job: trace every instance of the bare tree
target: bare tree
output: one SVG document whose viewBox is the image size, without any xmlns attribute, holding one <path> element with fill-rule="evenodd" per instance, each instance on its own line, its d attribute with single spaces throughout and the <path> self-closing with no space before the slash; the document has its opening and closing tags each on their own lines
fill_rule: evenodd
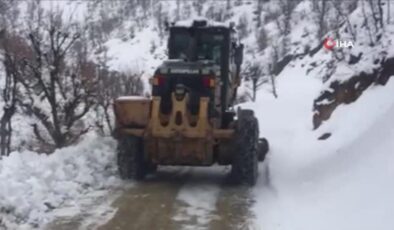
<svg viewBox="0 0 394 230">
<path fill-rule="evenodd" d="M 9 12 L 12 11 L 12 5 L 10 0 L 3 0 L 1 1 L 0 2 L 0 30 L 2 30 L 5 26 L 9 20 L 10 19 L 15 19 L 11 17 L 14 15 L 13 14 Z"/>
<path fill-rule="evenodd" d="M 51 20 L 47 28 L 40 30 L 31 31 L 29 38 L 30 45 L 33 51 L 33 57 L 30 59 L 25 59 L 25 65 L 23 71 L 22 83 L 29 99 L 24 101 L 23 108 L 36 117 L 39 123 L 33 124 L 33 130 L 37 139 L 51 151 L 55 148 L 63 147 L 73 143 L 79 139 L 79 137 L 88 131 L 90 127 L 85 127 L 81 119 L 88 113 L 94 102 L 96 80 L 94 64 L 88 61 L 83 51 L 87 49 L 78 49 L 82 52 L 77 53 L 73 53 L 71 48 L 75 45 L 81 34 L 75 31 L 71 33 L 62 30 L 71 29 L 65 27 L 57 16 L 52 14 Z"/>
<path fill-rule="evenodd" d="M 255 21 L 256 19 L 256 27 L 259 28 L 260 28 L 260 27 L 262 23 L 261 14 L 263 10 L 263 0 L 257 0 L 257 3 L 255 12 L 254 12 L 256 16 Z"/>
<path fill-rule="evenodd" d="M 269 75 L 272 87 L 272 92 L 275 98 L 277 98 L 278 97 L 276 85 L 276 80 L 273 69 L 273 65 L 271 63 L 269 66 Z"/>
<path fill-rule="evenodd" d="M 181 19 L 180 14 L 182 13 L 180 12 L 181 6 L 181 2 L 180 0 L 176 0 L 176 13 L 175 20 L 177 21 Z"/>
<path fill-rule="evenodd" d="M 279 97 L 278 96 L 276 87 L 275 70 L 277 69 L 279 60 L 279 48 L 277 44 L 278 43 L 274 43 L 272 47 L 271 60 L 271 62 L 268 67 L 269 69 L 269 75 L 271 83 L 272 88 L 272 92 L 275 98 Z"/>
<path fill-rule="evenodd" d="M 98 117 L 96 124 L 100 131 L 104 135 L 107 129 L 110 134 L 112 134 L 114 130 L 113 123 L 114 119 L 112 111 L 113 106 L 113 102 L 116 98 L 120 96 L 137 95 L 141 95 L 143 92 L 143 83 L 141 79 L 142 74 L 124 73 L 120 73 L 112 71 L 109 71 L 105 68 L 100 68 L 98 74 L 99 78 L 98 87 L 98 92 L 96 100 L 97 100 L 96 109 Z"/>
<path fill-rule="evenodd" d="M 387 3 L 387 24 L 391 24 L 391 3 L 390 5 L 391 0 L 387 0 L 386 5 Z"/>
<path fill-rule="evenodd" d="M 12 118 L 16 111 L 17 98 L 18 75 L 18 71 L 16 65 L 17 65 L 16 61 L 10 54 L 6 52 L 4 56 L 3 64 L 5 68 L 5 85 L 2 91 L 2 97 L 4 101 L 3 114 L 0 120 L 0 155 L 9 155 L 11 148 L 12 126 Z"/>
<path fill-rule="evenodd" d="M 224 16 L 223 20 L 225 21 L 231 18 L 233 14 L 232 13 L 232 5 L 230 1 L 231 0 L 227 0 L 226 2 L 226 6 L 227 7 L 223 8 L 222 13 L 223 11 Z"/>
<path fill-rule="evenodd" d="M 19 61 L 18 56 L 16 52 L 18 50 L 14 50 L 17 40 L 12 41 L 15 43 L 10 44 L 11 39 L 6 35 L 5 31 L 3 31 L 0 39 L 2 42 L 1 48 L 3 49 L 3 58 L 2 62 L 5 72 L 4 83 L 4 87 L 1 95 L 4 103 L 2 115 L 0 119 L 0 156 L 8 155 L 11 151 L 12 125 L 12 119 L 16 111 L 17 101 L 17 94 L 19 74 Z"/>
<path fill-rule="evenodd" d="M 313 1 L 314 5 L 314 9 L 317 13 L 317 22 L 318 26 L 317 37 L 318 39 L 322 39 L 325 34 L 326 34 L 328 29 L 327 26 L 327 21 L 326 16 L 328 12 L 329 8 L 328 0 L 315 0 Z"/>
<path fill-rule="evenodd" d="M 261 51 L 268 47 L 268 38 L 267 33 L 264 27 L 262 27 L 257 30 L 257 34 L 256 38 L 259 51 Z"/>
<path fill-rule="evenodd" d="M 193 5 L 196 11 L 197 11 L 197 15 L 200 16 L 202 16 L 203 5 L 203 1 L 201 0 L 196 0 L 198 1 L 193 1 Z"/>
<path fill-rule="evenodd" d="M 155 12 L 154 13 L 157 24 L 157 27 L 159 31 L 159 35 L 161 42 L 163 41 L 164 37 L 164 14 L 162 4 L 162 2 L 160 2 L 156 4 Z"/>
<path fill-rule="evenodd" d="M 284 56 L 288 52 L 290 45 L 290 40 L 289 35 L 291 31 L 291 20 L 293 12 L 298 2 L 297 0 L 279 0 L 279 6 L 281 11 L 283 15 L 283 17 L 279 17 L 276 19 L 276 23 L 278 28 L 280 32 L 283 37 L 283 42 L 281 55 Z"/>
<path fill-rule="evenodd" d="M 365 27 L 368 34 L 369 40 L 370 40 L 370 44 L 371 46 L 374 45 L 375 41 L 373 35 L 372 35 L 373 33 L 371 27 L 369 25 L 369 18 L 366 12 L 364 1 L 360 1 L 362 2 L 362 11 L 364 18 L 362 27 Z"/>
<path fill-rule="evenodd" d="M 227 10 L 226 9 L 223 5 L 218 6 L 218 5 L 214 3 L 210 3 L 210 4 L 206 12 L 206 17 L 209 19 L 216 21 L 223 21 L 229 18 L 231 14 L 231 12 Z"/>
<path fill-rule="evenodd" d="M 99 76 L 98 89 L 101 92 L 96 96 L 97 103 L 95 107 L 97 116 L 96 125 L 99 129 L 102 135 L 105 135 L 105 124 L 110 134 L 113 132 L 112 115 L 111 117 L 110 111 L 112 108 L 112 100 L 117 97 L 119 92 L 117 90 L 114 86 L 118 83 L 117 79 L 114 73 L 107 71 L 104 67 L 103 69 L 99 68 L 98 71 L 99 71 L 98 76 Z"/>
<path fill-rule="evenodd" d="M 236 28 L 238 32 L 239 39 L 242 39 L 247 37 L 249 33 L 248 28 L 248 21 L 246 15 L 242 15 L 239 19 L 238 23 L 236 27 Z"/>
<path fill-rule="evenodd" d="M 27 25 L 29 30 L 32 31 L 36 29 L 41 27 L 43 22 L 43 18 L 44 10 L 41 6 L 41 0 L 32 0 L 34 1 L 29 1 L 27 5 L 27 18 L 28 16 Z"/>
<path fill-rule="evenodd" d="M 382 0 L 368 0 L 368 2 L 371 12 L 372 17 L 374 21 L 375 29 L 376 32 L 383 28 L 383 15 Z"/>
<path fill-rule="evenodd" d="M 251 62 L 247 63 L 246 64 L 242 75 L 245 76 L 245 80 L 251 82 L 252 97 L 251 95 L 252 102 L 256 100 L 257 93 L 256 95 L 258 89 L 264 84 L 268 82 L 268 80 L 265 75 L 262 67 L 259 62 L 249 63 Z"/>
<path fill-rule="evenodd" d="M 342 0 L 333 0 L 333 5 L 337 13 L 337 17 L 340 18 L 345 21 L 346 25 L 346 27 L 352 37 L 352 38 L 355 42 L 357 40 L 356 31 L 354 30 L 349 18 L 349 14 L 354 10 L 354 6 L 352 6 L 351 1 L 347 4 L 351 4 L 346 7 L 343 7 L 344 5 Z M 353 1 L 356 2 L 353 4 L 357 4 L 357 0 Z"/>
<path fill-rule="evenodd" d="M 240 6 L 242 4 L 242 0 L 235 0 L 234 3 L 235 6 Z"/>
<path fill-rule="evenodd" d="M 361 4 L 363 16 L 365 17 L 363 19 L 363 23 L 362 27 L 365 27 L 369 37 L 370 43 L 371 47 L 372 46 L 376 43 L 384 29 L 384 25 L 383 4 L 382 0 L 361 0 Z M 388 24 L 390 20 L 389 16 L 390 12 L 389 8 L 390 8 L 389 4 L 391 3 L 387 2 L 388 6 L 388 13 L 387 22 Z"/>
<path fill-rule="evenodd" d="M 4 81 L 3 87 L 1 92 L 1 96 L 4 103 L 2 116 L 0 119 L 0 155 L 8 155 L 11 150 L 11 141 L 13 129 L 12 124 L 12 119 L 17 111 L 17 107 L 20 103 L 21 99 L 20 85 L 22 60 L 26 57 L 31 58 L 32 54 L 32 51 L 26 42 L 25 39 L 17 35 L 15 31 L 13 31 L 13 27 L 8 27 L 7 32 L 5 29 L 0 32 L 0 50 L 2 58 L 1 62 L 4 72 L 3 71 L 4 77 L 0 80 Z"/>
</svg>

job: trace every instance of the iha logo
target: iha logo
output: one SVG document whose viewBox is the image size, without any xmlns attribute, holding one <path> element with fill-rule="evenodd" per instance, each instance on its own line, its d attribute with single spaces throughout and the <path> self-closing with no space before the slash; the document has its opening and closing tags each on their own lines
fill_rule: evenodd
<svg viewBox="0 0 394 230">
<path fill-rule="evenodd" d="M 335 48 L 349 48 L 349 47 L 353 48 L 354 46 L 354 45 L 352 41 L 344 40 L 336 40 L 332 38 L 329 37 L 325 39 L 323 45 L 324 46 L 326 50 L 332 51 Z"/>
</svg>

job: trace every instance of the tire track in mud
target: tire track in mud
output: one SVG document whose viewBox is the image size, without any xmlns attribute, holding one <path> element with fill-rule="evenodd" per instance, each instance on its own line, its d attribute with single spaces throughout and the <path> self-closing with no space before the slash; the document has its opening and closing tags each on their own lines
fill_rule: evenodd
<svg viewBox="0 0 394 230">
<path fill-rule="evenodd" d="M 80 223 L 87 222 L 91 223 L 95 221 L 80 220 L 74 221 L 72 219 L 63 225 L 52 225 L 56 228 L 48 228 L 51 229 L 81 229 L 122 230 L 145 229 L 163 230 L 192 229 L 203 230 L 207 229 L 222 230 L 237 230 L 250 229 L 252 217 L 250 210 L 252 203 L 250 192 L 247 188 L 231 184 L 228 179 L 229 168 L 221 166 L 215 166 L 211 167 L 161 167 L 156 175 L 151 176 L 129 188 L 124 190 L 120 196 L 112 203 L 112 207 L 116 210 L 109 221 L 101 226 L 97 227 L 100 223 L 85 225 Z"/>
<path fill-rule="evenodd" d="M 132 188 L 119 198 L 113 205 L 119 209 L 112 220 L 99 228 L 100 230 L 119 229 L 159 229 L 163 230 L 186 229 L 193 229 L 202 230 L 209 229 L 228 230 L 249 229 L 251 216 L 249 211 L 251 203 L 250 194 L 248 189 L 240 186 L 233 185 L 229 183 L 228 176 L 229 172 L 228 168 L 217 166 L 211 167 L 177 167 L 160 169 L 156 176 L 139 183 L 136 187 Z"/>
<path fill-rule="evenodd" d="M 222 230 L 247 230 L 252 229 L 253 223 L 253 215 L 250 209 L 254 202 L 254 201 L 251 197 L 251 192 L 249 188 L 243 187 L 238 187 L 228 183 L 225 183 L 222 188 L 219 198 L 216 205 L 217 207 L 215 214 L 218 218 L 214 219 L 211 221 L 209 229 Z"/>
<path fill-rule="evenodd" d="M 251 194 L 248 188 L 232 184 L 229 175 L 230 169 L 218 165 L 218 167 L 195 169 L 188 183 L 184 185 L 177 197 L 177 203 L 175 207 L 178 211 L 174 218 L 174 220 L 182 224 L 179 229 L 202 230 L 208 229 L 221 230 L 237 230 L 250 229 L 252 217 L 250 210 L 250 206 L 254 203 L 250 196 Z"/>
<path fill-rule="evenodd" d="M 118 209 L 112 220 L 97 229 L 101 230 L 126 229 L 153 229 L 158 230 L 175 229 L 177 228 L 176 224 L 172 221 L 173 211 L 173 206 L 179 189 L 185 182 L 189 176 L 190 170 L 187 168 L 180 170 L 171 168 L 169 169 L 159 171 L 156 176 L 148 177 L 145 181 L 139 182 L 137 186 L 127 191 L 112 204 Z"/>
<path fill-rule="evenodd" d="M 197 167 L 192 169 L 192 174 L 188 181 L 180 190 L 177 195 L 176 201 L 174 205 L 175 214 L 173 218 L 175 222 L 180 224 L 180 229 L 209 229 L 211 220 L 219 218 L 215 215 L 216 209 L 216 204 L 221 190 L 220 186 L 222 181 L 226 174 L 226 172 L 223 167 L 214 167 L 206 168 L 201 168 Z"/>
</svg>

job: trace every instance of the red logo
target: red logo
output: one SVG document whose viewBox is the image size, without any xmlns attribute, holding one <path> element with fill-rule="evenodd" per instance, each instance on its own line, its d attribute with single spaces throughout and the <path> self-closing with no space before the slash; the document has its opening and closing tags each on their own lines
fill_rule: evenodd
<svg viewBox="0 0 394 230">
<path fill-rule="evenodd" d="M 325 39 L 323 44 L 326 49 L 329 50 L 333 50 L 333 49 L 336 45 L 336 41 L 333 39 L 329 37 Z"/>
</svg>

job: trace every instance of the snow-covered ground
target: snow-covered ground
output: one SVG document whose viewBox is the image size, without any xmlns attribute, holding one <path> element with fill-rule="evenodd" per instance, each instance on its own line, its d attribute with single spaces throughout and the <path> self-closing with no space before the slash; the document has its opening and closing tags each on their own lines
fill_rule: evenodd
<svg viewBox="0 0 394 230">
<path fill-rule="evenodd" d="M 386 86 L 372 86 L 353 104 L 338 107 L 328 122 L 315 131 L 312 130 L 312 108 L 313 100 L 318 92 L 320 81 L 306 76 L 299 66 L 285 70 L 278 79 L 278 92 L 279 96 L 276 100 L 271 94 L 264 90 L 259 92 L 259 102 L 255 104 L 247 104 L 243 106 L 254 108 L 260 121 L 261 134 L 270 140 L 271 150 L 267 160 L 269 179 L 268 184 L 262 176 L 260 182 L 254 190 L 257 203 L 254 207 L 256 217 L 255 224 L 258 229 L 283 230 L 311 230 L 320 229 L 357 230 L 370 229 L 389 230 L 394 228 L 394 221 L 391 217 L 394 210 L 394 183 L 392 179 L 394 175 L 394 141 L 394 124 L 392 120 L 394 116 L 394 81 L 390 80 Z M 333 134 L 326 140 L 317 140 L 324 132 Z M 265 173 L 265 169 L 261 169 L 261 174 Z"/>
<path fill-rule="evenodd" d="M 108 207 L 113 199 L 107 198 L 112 196 L 115 189 L 128 184 L 118 180 L 115 156 L 115 141 L 110 138 L 104 138 L 91 135 L 78 145 L 60 149 L 49 155 L 26 151 L 21 153 L 13 152 L 9 157 L 3 157 L 0 161 L 0 228 L 13 229 L 30 229 L 34 226 L 41 226 L 59 217 L 76 216 L 90 206 L 95 206 L 94 215 L 100 216 L 101 222 L 106 218 L 100 214 L 110 215 L 112 211 Z M 107 202 L 102 206 L 100 202 Z"/>
</svg>

